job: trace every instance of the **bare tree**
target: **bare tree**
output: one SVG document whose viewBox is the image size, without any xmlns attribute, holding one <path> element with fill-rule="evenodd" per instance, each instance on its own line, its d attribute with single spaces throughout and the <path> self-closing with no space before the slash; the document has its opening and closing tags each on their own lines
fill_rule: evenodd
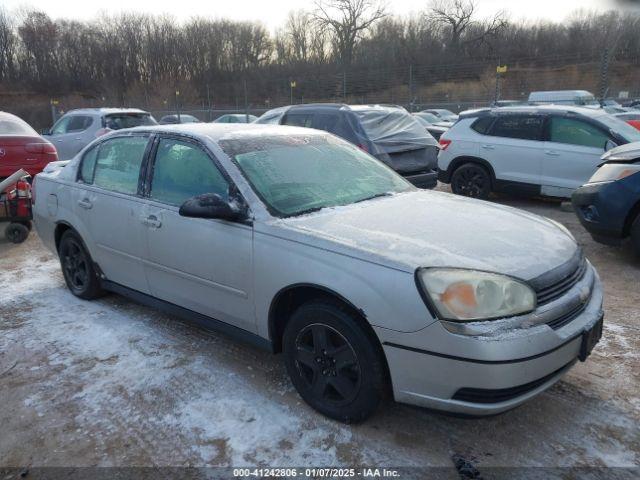
<svg viewBox="0 0 640 480">
<path fill-rule="evenodd" d="M 386 17 L 385 6 L 374 0 L 317 0 L 314 17 L 320 27 L 329 29 L 333 35 L 333 39 L 337 55 L 343 67 L 350 66 L 353 60 L 355 47 L 359 39 L 379 20 Z"/>
<path fill-rule="evenodd" d="M 492 17 L 482 22 L 475 19 L 476 7 L 476 0 L 431 0 L 428 16 L 434 23 L 447 29 L 449 33 L 449 47 L 455 53 L 459 53 L 463 46 L 474 43 L 483 42 L 501 32 L 507 25 L 506 13 L 500 11 Z"/>
</svg>

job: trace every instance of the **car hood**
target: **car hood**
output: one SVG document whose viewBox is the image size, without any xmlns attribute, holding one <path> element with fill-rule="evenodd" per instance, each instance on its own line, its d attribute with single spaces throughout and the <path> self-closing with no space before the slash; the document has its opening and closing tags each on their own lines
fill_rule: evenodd
<svg viewBox="0 0 640 480">
<path fill-rule="evenodd" d="M 570 260 L 578 248 L 574 239 L 549 220 L 521 210 L 441 192 L 425 191 L 413 191 L 341 207 L 325 209 L 316 213 L 277 221 L 278 227 L 290 235 L 297 236 L 294 240 L 410 272 L 420 267 L 450 267 L 475 269 L 503 273 L 527 280 L 534 278 Z"/>
</svg>

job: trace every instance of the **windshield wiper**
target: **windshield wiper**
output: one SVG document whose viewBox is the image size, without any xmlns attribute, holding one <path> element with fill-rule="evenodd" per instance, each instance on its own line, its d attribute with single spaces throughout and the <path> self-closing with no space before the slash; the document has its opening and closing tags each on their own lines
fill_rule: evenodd
<svg viewBox="0 0 640 480">
<path fill-rule="evenodd" d="M 300 211 L 289 215 L 286 216 L 288 217 L 294 217 L 312 213 L 313 213 L 321 210 L 326 207 L 315 207 Z"/>
</svg>

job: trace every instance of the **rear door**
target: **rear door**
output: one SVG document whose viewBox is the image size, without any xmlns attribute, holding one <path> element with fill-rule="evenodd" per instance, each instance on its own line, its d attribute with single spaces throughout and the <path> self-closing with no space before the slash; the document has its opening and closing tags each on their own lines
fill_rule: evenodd
<svg viewBox="0 0 640 480">
<path fill-rule="evenodd" d="M 601 162 L 600 158 L 605 153 L 605 146 L 610 137 L 605 130 L 589 122 L 577 117 L 552 116 L 549 120 L 546 130 L 546 139 L 543 159 L 542 174 L 542 194 L 561 197 L 569 197 L 573 191 L 588 181 Z"/>
<path fill-rule="evenodd" d="M 486 160 L 492 165 L 497 179 L 502 181 L 531 185 L 535 186 L 534 190 L 540 191 L 537 186 L 541 184 L 542 157 L 545 144 L 542 140 L 543 129 L 545 117 L 541 115 L 521 114 L 498 115 L 486 135 L 481 138 L 479 146 L 479 156 Z M 527 188 L 522 185 L 517 188 Z"/>
<path fill-rule="evenodd" d="M 214 219 L 187 218 L 179 215 L 179 208 L 188 198 L 205 193 L 216 193 L 228 200 L 230 182 L 212 156 L 197 142 L 179 137 L 164 136 L 160 138 L 155 149 L 153 165 L 150 171 L 148 202 L 145 214 L 148 254 L 146 262 L 146 273 L 153 296 L 253 332 L 256 330 L 253 309 L 252 279 L 253 229 L 250 225 Z"/>
<path fill-rule="evenodd" d="M 83 154 L 79 172 L 77 188 L 73 189 L 72 207 L 82 226 L 80 232 L 87 243 L 92 256 L 108 280 L 144 293 L 149 293 L 142 259 L 146 256 L 146 231 L 142 222 L 142 215 L 145 200 L 142 196 L 141 173 L 149 144 L 150 134 L 141 134 L 110 138 Z"/>
</svg>

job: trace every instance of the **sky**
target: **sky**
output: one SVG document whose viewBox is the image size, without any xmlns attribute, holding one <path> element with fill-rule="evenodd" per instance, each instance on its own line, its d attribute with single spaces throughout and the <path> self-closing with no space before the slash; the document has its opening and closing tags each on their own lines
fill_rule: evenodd
<svg viewBox="0 0 640 480">
<path fill-rule="evenodd" d="M 102 12 L 113 14 L 124 11 L 134 11 L 150 13 L 168 13 L 180 20 L 185 20 L 193 16 L 202 16 L 240 20 L 259 20 L 272 30 L 282 25 L 289 11 L 300 9 L 314 9 L 314 0 L 109 0 L 105 2 L 86 0 L 2 0 L 2 6 L 11 11 L 26 6 L 34 7 L 47 13 L 54 18 L 90 19 Z M 615 8 L 639 8 L 640 0 L 477 0 L 479 12 L 482 16 L 490 15 L 502 9 L 510 13 L 513 19 L 525 18 L 530 20 L 543 19 L 560 21 L 577 9 L 596 10 L 600 11 Z M 391 13 L 403 16 L 409 16 L 425 9 L 429 0 L 386 0 L 386 4 Z"/>
</svg>

